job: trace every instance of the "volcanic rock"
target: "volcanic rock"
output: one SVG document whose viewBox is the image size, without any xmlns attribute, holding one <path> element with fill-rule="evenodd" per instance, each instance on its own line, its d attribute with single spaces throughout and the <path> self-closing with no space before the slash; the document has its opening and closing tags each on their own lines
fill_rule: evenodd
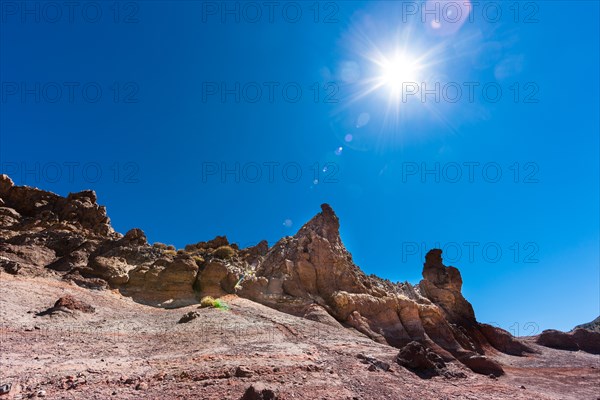
<svg viewBox="0 0 600 400">
<path fill-rule="evenodd" d="M 84 313 L 94 313 L 96 308 L 84 302 L 77 299 L 70 295 L 67 295 L 58 299 L 53 306 L 42 312 L 37 314 L 37 315 L 41 316 L 54 314 L 60 311 L 64 312 L 67 311 L 80 311 Z"/>
<path fill-rule="evenodd" d="M 573 331 L 568 333 L 555 330 L 546 330 L 541 333 L 536 340 L 536 343 L 544 346 L 564 350 L 575 351 L 579 350 L 594 354 L 600 354 L 600 333 L 585 329 L 579 328 Z"/>
<path fill-rule="evenodd" d="M 422 372 L 428 372 L 433 375 L 438 375 L 442 369 L 446 366 L 442 358 L 419 342 L 414 341 L 409 343 L 400 350 L 396 359 L 397 363 L 411 370 Z"/>
<path fill-rule="evenodd" d="M 504 375 L 504 371 L 499 363 L 483 355 L 473 353 L 460 358 L 459 357 L 459 361 L 463 363 L 473 371 L 480 374 L 487 375 L 492 375 L 496 377 Z"/>
<path fill-rule="evenodd" d="M 191 245 L 176 253 L 169 246 L 149 245 L 142 229 L 132 229 L 123 236 L 113 231 L 104 207 L 98 205 L 94 191 L 84 191 L 64 197 L 35 188 L 17 186 L 5 175 L 0 180 L 0 195 L 4 203 L 0 208 L 0 256 L 5 258 L 0 264 L 5 271 L 16 271 L 20 273 L 57 275 L 85 287 L 100 289 L 110 287 L 140 303 L 169 308 L 195 304 L 204 296 L 217 297 L 233 293 L 278 310 L 334 327 L 347 326 L 379 343 L 401 348 L 414 341 L 422 343 L 447 361 L 462 361 L 481 371 L 485 362 L 465 355 L 483 355 L 488 347 L 512 354 L 522 354 L 528 350 L 506 332 L 477 324 L 471 304 L 462 296 L 462 278 L 457 268 L 443 266 L 441 249 L 434 249 L 427 254 L 423 270 L 423 279 L 416 287 L 406 283 L 395 283 L 373 276 L 366 276 L 354 262 L 342 242 L 339 232 L 339 219 L 330 206 L 323 203 L 320 212 L 303 226 L 294 236 L 283 238 L 270 248 L 265 240 L 242 251 L 229 242 L 226 236 L 218 236 L 212 240 Z M 234 256 L 225 260 L 216 258 L 214 251 L 223 245 L 233 248 Z"/>
<path fill-rule="evenodd" d="M 588 323 L 583 324 L 576 326 L 573 330 L 580 328 L 581 328 L 600 333 L 600 316 Z"/>
<path fill-rule="evenodd" d="M 579 347 L 576 342 L 572 335 L 561 331 L 555 330 L 544 330 L 539 336 L 536 341 L 537 344 L 548 347 L 564 350 L 575 351 L 579 350 Z"/>
<path fill-rule="evenodd" d="M 496 349 L 504 353 L 518 356 L 522 356 L 528 353 L 534 353 L 533 349 L 521 342 L 517 340 L 508 332 L 500 328 L 485 324 L 479 324 L 479 330 L 485 337 L 490 344 Z"/>
<path fill-rule="evenodd" d="M 273 390 L 266 388 L 264 384 L 260 383 L 255 383 L 248 387 L 244 393 L 240 400 L 276 400 L 280 399 Z"/>
</svg>

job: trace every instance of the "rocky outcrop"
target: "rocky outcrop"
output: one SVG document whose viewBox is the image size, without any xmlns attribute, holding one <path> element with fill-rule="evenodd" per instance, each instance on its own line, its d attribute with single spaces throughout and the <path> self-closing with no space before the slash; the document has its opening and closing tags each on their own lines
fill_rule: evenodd
<svg viewBox="0 0 600 400">
<path fill-rule="evenodd" d="M 120 289 L 126 295 L 132 296 L 134 300 L 147 304 L 171 308 L 194 304 L 199 301 L 193 288 L 198 272 L 198 267 L 195 261 L 189 255 L 181 254 L 174 257 L 161 257 L 150 265 L 140 265 L 129 272 L 129 279 L 126 285 Z"/>
<path fill-rule="evenodd" d="M 443 360 L 461 362 L 478 372 L 497 375 L 502 373 L 501 366 L 484 356 L 484 347 L 503 349 L 514 353 L 525 352 L 526 346 L 520 347 L 516 340 L 504 336 L 503 332 L 486 330 L 490 337 L 489 341 L 479 329 L 472 306 L 461 294 L 462 280 L 458 269 L 442 265 L 441 250 L 434 249 L 428 254 L 424 266 L 423 279 L 416 288 L 408 284 L 393 284 L 373 276 L 366 276 L 353 262 L 351 256 L 342 244 L 339 234 L 339 220 L 329 205 L 324 204 L 321 211 L 292 237 L 283 238 L 270 249 L 256 270 L 254 275 L 243 280 L 237 293 L 242 296 L 283 311 L 297 315 L 332 322 L 324 317 L 325 311 L 337 322 L 352 328 L 378 342 L 401 348 L 412 342 L 420 343 Z"/>
<path fill-rule="evenodd" d="M 576 326 L 573 330 L 579 329 L 579 328 L 588 330 L 600 333 L 600 316 L 588 323 L 583 324 Z"/>
<path fill-rule="evenodd" d="M 593 354 L 600 354 L 600 333 L 585 329 L 579 328 L 573 331 L 568 333 L 556 330 L 545 330 L 536 338 L 536 343 L 543 346 L 562 350 L 575 351 L 581 350 Z"/>
<path fill-rule="evenodd" d="M 432 376 L 442 374 L 446 366 L 444 360 L 436 353 L 426 347 L 421 343 L 414 341 L 409 343 L 400 350 L 396 359 L 397 363 L 407 368 L 417 372 Z"/>
<path fill-rule="evenodd" d="M 489 344 L 497 350 L 504 353 L 517 356 L 523 356 L 529 353 L 534 353 L 533 349 L 522 342 L 517 340 L 508 332 L 500 328 L 485 324 L 478 324 L 479 331 L 481 332 Z"/>
<path fill-rule="evenodd" d="M 579 348 L 579 350 L 594 354 L 600 354 L 600 333 L 586 329 L 579 328 L 571 332 L 572 336 Z"/>
<path fill-rule="evenodd" d="M 15 186 L 12 180 L 6 175 L 0 175 L 0 196 L 4 204 L 3 209 L 0 214 L 4 217 L 2 227 L 28 223 L 31 227 L 37 227 L 41 229 L 51 227 L 74 231 L 84 231 L 93 235 L 110 236 L 115 234 L 107 215 L 105 207 L 97 205 L 96 192 L 87 190 L 77 193 L 70 193 L 66 198 L 53 193 L 34 188 L 23 186 Z"/>
<path fill-rule="evenodd" d="M 419 284 L 420 292 L 443 310 L 445 317 L 449 322 L 467 326 L 473 325 L 476 321 L 474 312 L 472 306 L 462 295 L 462 279 L 460 273 L 457 268 L 444 266 L 442 262 L 442 251 L 439 249 L 433 249 L 427 253 L 422 275 L 424 279 Z"/>
<path fill-rule="evenodd" d="M 204 263 L 199 272 L 195 285 L 200 297 L 210 296 L 215 297 L 219 297 L 229 293 L 233 293 L 235 289 L 235 286 L 239 279 L 239 273 L 232 272 L 232 269 L 225 263 L 221 260 L 214 259 Z"/>
<path fill-rule="evenodd" d="M 204 296 L 217 297 L 233 293 L 279 310 L 336 327 L 346 326 L 380 343 L 403 348 L 413 341 L 425 347 L 428 357 L 447 362 L 461 362 L 476 372 L 499 375 L 503 369 L 484 355 L 489 350 L 521 355 L 531 350 L 504 331 L 478 323 L 471 305 L 462 295 L 462 278 L 457 268 L 443 266 L 441 250 L 434 249 L 427 254 L 423 270 L 423 279 L 416 287 L 406 283 L 393 283 L 362 272 L 342 243 L 339 233 L 339 219 L 329 205 L 323 204 L 320 211 L 293 236 L 282 238 L 270 249 L 266 241 L 242 250 L 224 236 L 187 246 L 181 250 L 161 244 L 150 245 L 142 229 L 131 229 L 124 236 L 113 231 L 104 207 L 99 206 L 94 191 L 84 191 L 63 197 L 34 188 L 15 186 L 7 176 L 1 176 L 0 182 L 0 268 L 11 273 L 47 274 L 70 280 L 82 286 L 96 289 L 113 288 L 141 303 L 164 307 L 178 307 L 196 303 Z"/>
</svg>

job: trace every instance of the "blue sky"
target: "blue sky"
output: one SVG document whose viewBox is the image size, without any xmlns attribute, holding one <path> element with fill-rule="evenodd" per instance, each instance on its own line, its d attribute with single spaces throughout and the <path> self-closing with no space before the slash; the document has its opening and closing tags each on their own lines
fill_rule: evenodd
<svg viewBox="0 0 600 400">
<path fill-rule="evenodd" d="M 119 232 L 140 226 L 151 240 L 182 246 L 222 234 L 243 245 L 293 234 L 327 202 L 340 216 L 342 239 L 363 271 L 394 280 L 419 282 L 425 251 L 437 245 L 445 250 L 446 264 L 457 266 L 463 274 L 465 296 L 473 303 L 478 318 L 521 334 L 548 328 L 569 329 L 600 314 L 598 55 L 599 3 L 591 1 L 481 2 L 466 9 L 458 2 L 352 2 L 281 2 L 273 9 L 261 2 L 208 2 L 190 1 L 90 2 L 71 9 L 42 2 L 1 2 L 0 168 L 16 181 L 64 194 L 89 188 L 96 190 Z"/>
</svg>

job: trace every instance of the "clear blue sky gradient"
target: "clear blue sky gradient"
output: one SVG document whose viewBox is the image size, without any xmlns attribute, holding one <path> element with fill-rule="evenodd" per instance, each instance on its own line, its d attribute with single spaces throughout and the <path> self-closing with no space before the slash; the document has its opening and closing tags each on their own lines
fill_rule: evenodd
<svg viewBox="0 0 600 400">
<path fill-rule="evenodd" d="M 495 4 L 503 15 L 494 23 L 494 9 L 475 6 L 468 21 L 434 27 L 431 20 L 420 21 L 400 2 L 320 2 L 317 15 L 313 2 L 283 3 L 271 14 L 261 1 L 261 20 L 252 23 L 256 10 L 240 2 L 239 23 L 234 14 L 220 14 L 223 3 L 143 1 L 118 3 L 118 16 L 112 2 L 96 2 L 103 14 L 96 23 L 94 9 L 75 8 L 71 22 L 66 7 L 59 21 L 52 22 L 56 12 L 38 1 L 39 16 L 18 10 L 20 3 L 2 1 L 0 53 L 1 64 L 0 165 L 17 183 L 36 186 L 62 194 L 90 188 L 96 190 L 118 232 L 140 226 L 151 240 L 182 246 L 222 234 L 242 246 L 293 234 L 327 202 L 340 217 L 342 239 L 363 271 L 394 280 L 419 282 L 425 251 L 437 244 L 446 249 L 447 262 L 462 270 L 465 297 L 473 303 L 478 320 L 497 324 L 518 334 L 532 333 L 525 324 L 567 330 L 600 314 L 599 187 L 599 7 L 596 1 L 548 1 Z M 473 102 L 464 94 L 454 103 L 449 92 L 437 103 L 434 98 L 390 100 L 389 86 L 371 90 L 380 70 L 371 58 L 378 50 L 385 55 L 398 48 L 405 49 L 424 66 L 419 77 L 430 82 L 477 82 Z M 480 90 L 485 84 L 502 88 L 502 97 L 495 103 Z M 233 169 L 240 163 L 239 183 L 234 173 L 221 178 L 221 166 Z M 240 82 L 240 101 L 220 88 L 234 88 Z M 422 168 L 435 169 L 441 170 L 438 182 L 434 172 L 421 176 Z M 277 82 L 271 101 L 265 82 Z M 102 88 L 101 98 L 92 103 L 96 85 Z M 292 102 L 297 87 L 303 89 L 300 101 Z M 262 97 L 256 98 L 254 82 L 263 88 Z M 298 4 L 303 15 L 293 24 Z M 66 163 L 75 163 L 71 180 Z M 259 164 L 263 176 L 253 182 Z M 274 165 L 272 180 L 265 162 Z M 296 165 L 303 175 L 295 183 Z M 503 175 L 494 183 L 497 166 Z M 457 164 L 463 174 L 455 180 Z M 474 165 L 472 180 L 467 165 Z M 97 167 L 103 175 L 94 180 Z M 74 87 L 72 100 L 67 87 Z"/>
</svg>

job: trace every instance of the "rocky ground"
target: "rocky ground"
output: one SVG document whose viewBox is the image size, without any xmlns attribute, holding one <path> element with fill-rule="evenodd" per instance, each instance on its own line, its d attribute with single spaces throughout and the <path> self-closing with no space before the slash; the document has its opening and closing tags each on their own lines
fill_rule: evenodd
<svg viewBox="0 0 600 400">
<path fill-rule="evenodd" d="M 506 374 L 498 378 L 475 374 L 457 362 L 448 367 L 455 373 L 463 372 L 465 377 L 435 377 L 424 379 L 394 362 L 399 350 L 376 342 L 353 330 L 336 327 L 282 313 L 249 300 L 230 295 L 222 299 L 230 306 L 229 310 L 191 306 L 178 309 L 164 309 L 139 304 L 115 291 L 88 290 L 66 282 L 45 278 L 17 277 L 2 273 L 0 280 L 1 341 L 0 346 L 0 384 L 9 383 L 13 388 L 4 398 L 43 397 L 57 399 L 151 398 L 156 399 L 194 398 L 203 399 L 240 399 L 253 385 L 261 394 L 245 398 L 316 399 L 598 399 L 600 395 L 600 356 L 585 353 L 550 349 L 530 343 L 539 353 L 521 357 L 498 353 L 491 356 L 503 364 Z M 59 311 L 38 316 L 67 294 L 95 308 L 94 312 L 74 311 Z M 187 311 L 197 311 L 198 317 L 187 323 L 177 323 Z M 276 397 L 269 397 L 270 390 Z"/>
</svg>

